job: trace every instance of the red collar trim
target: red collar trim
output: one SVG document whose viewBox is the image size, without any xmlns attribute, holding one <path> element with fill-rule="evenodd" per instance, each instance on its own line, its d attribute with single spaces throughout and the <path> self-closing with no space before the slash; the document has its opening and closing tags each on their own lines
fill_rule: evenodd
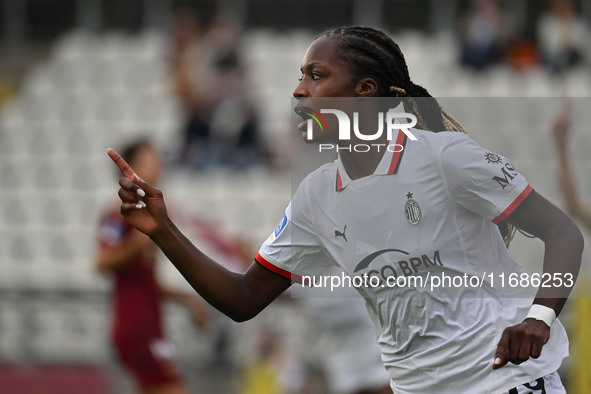
<svg viewBox="0 0 591 394">
<path fill-rule="evenodd" d="M 408 139 L 406 134 L 403 131 L 399 130 L 396 140 L 395 144 L 398 146 L 402 146 L 402 150 L 393 152 L 391 161 L 388 170 L 387 174 L 389 175 L 396 174 L 399 168 L 400 164 L 406 145 Z M 347 185 L 343 186 L 342 179 L 337 164 L 336 179 L 336 191 L 341 191 Z"/>
<path fill-rule="evenodd" d="M 393 174 L 397 173 L 401 160 L 407 141 L 407 135 L 400 130 L 397 137 L 396 142 L 397 146 L 399 145 L 403 147 L 403 149 L 399 151 L 394 152 L 392 158 L 389 169 L 387 174 Z"/>
</svg>

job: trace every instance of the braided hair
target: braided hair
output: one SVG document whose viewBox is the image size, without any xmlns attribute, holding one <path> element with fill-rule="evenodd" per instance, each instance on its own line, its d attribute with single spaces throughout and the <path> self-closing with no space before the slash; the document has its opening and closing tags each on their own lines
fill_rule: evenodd
<svg viewBox="0 0 591 394">
<path fill-rule="evenodd" d="M 332 39 L 336 46 L 336 52 L 351 68 L 352 78 L 357 81 L 368 76 L 377 82 L 377 96 L 382 97 L 392 97 L 399 101 L 403 98 L 408 98 L 407 102 L 411 108 L 406 108 L 417 117 L 417 124 L 421 129 L 435 132 L 444 131 L 456 131 L 467 134 L 466 130 L 454 117 L 441 107 L 435 98 L 422 86 L 414 83 L 411 79 L 404 56 L 398 45 L 386 33 L 373 28 L 362 26 L 350 26 L 336 28 L 321 35 Z M 500 222 L 498 227 L 507 247 L 511 241 L 515 232 L 515 228 L 506 222 Z"/>
<path fill-rule="evenodd" d="M 455 120 L 452 116 L 440 107 L 436 99 L 432 97 L 425 88 L 412 82 L 404 56 L 398 45 L 382 31 L 373 28 L 362 26 L 338 27 L 325 33 L 321 37 L 331 37 L 337 46 L 337 53 L 351 66 L 352 77 L 356 80 L 366 77 L 374 78 L 378 85 L 377 96 L 384 97 L 409 98 L 408 102 L 412 108 L 408 108 L 417 118 L 418 126 L 423 129 L 436 132 L 445 130 L 450 131 L 465 131 L 461 124 Z M 414 98 L 423 98 L 415 101 Z"/>
</svg>

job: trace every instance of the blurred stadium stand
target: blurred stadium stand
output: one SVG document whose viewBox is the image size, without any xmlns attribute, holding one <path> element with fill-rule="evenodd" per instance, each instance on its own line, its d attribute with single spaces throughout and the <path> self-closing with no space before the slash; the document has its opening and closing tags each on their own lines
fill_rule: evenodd
<svg viewBox="0 0 591 394">
<path fill-rule="evenodd" d="M 62 17 L 61 22 L 45 28 L 33 23 L 43 10 L 16 0 L 3 0 L 0 15 L 6 21 L 4 35 L 8 48 L 30 40 L 60 37 L 34 59 L 44 59 L 19 75 L 19 90 L 0 110 L 0 365 L 89 365 L 112 371 L 114 362 L 107 343 L 108 312 L 107 284 L 91 271 L 96 222 L 103 207 L 116 196 L 115 171 L 104 150 L 140 135 L 152 137 L 166 154 L 175 150 L 179 143 L 181 111 L 172 94 L 168 63 L 168 36 L 157 26 L 166 22 L 157 15 L 169 2 L 131 2 L 136 6 L 115 17 L 118 1 L 106 1 L 100 17 L 91 13 L 100 1 L 80 0 L 81 9 Z M 413 80 L 427 87 L 482 145 L 507 156 L 541 193 L 561 206 L 549 127 L 564 94 L 573 98 L 573 160 L 580 176 L 591 172 L 591 134 L 586 128 L 590 119 L 591 72 L 587 63 L 562 76 L 552 76 L 539 67 L 522 74 L 503 64 L 475 74 L 458 67 L 455 39 L 439 19 L 422 15 L 422 30 L 393 29 L 393 36 L 405 54 Z M 225 234 L 242 236 L 256 248 L 273 230 L 291 196 L 290 171 L 253 167 L 240 172 L 224 168 L 196 174 L 176 169 L 168 173 L 163 187 L 169 199 L 185 211 L 219 224 Z M 307 27 L 299 26 L 297 16 L 304 17 L 295 2 L 287 2 L 295 14 L 283 22 L 263 16 L 272 14 L 276 2 L 258 0 L 238 7 L 251 24 L 243 37 L 242 49 L 249 72 L 249 87 L 259 107 L 264 138 L 272 146 L 289 128 L 290 94 L 297 80 L 301 58 L 318 28 L 340 23 L 314 16 Z M 179 355 L 188 369 L 195 372 L 214 358 L 210 335 L 198 334 L 182 311 L 171 305 L 165 307 L 171 338 L 180 345 Z M 518 236 L 510 250 L 531 271 L 538 269 L 543 251 L 540 243 Z M 342 5 L 340 20 L 364 19 L 388 26 L 392 15 L 375 12 L 364 16 L 355 11 L 364 1 L 330 1 L 327 7 Z M 302 325 L 300 314 L 275 311 L 287 331 Z M 225 392 L 217 379 L 206 388 L 195 378 L 188 383 L 207 392 Z M 164 276 L 179 285 L 185 284 L 168 264 L 163 264 Z M 55 1 L 53 12 L 71 8 L 75 1 Z M 306 348 L 306 341 L 296 333 L 291 338 L 293 348 Z M 5 374 L 0 367 L 0 382 L 18 382 L 21 376 Z M 215 11 L 216 1 L 200 1 L 205 14 Z M 591 181 L 580 185 L 582 195 L 591 196 Z M 440 9 L 437 1 L 419 1 L 433 10 Z M 536 10 L 542 6 L 520 2 L 524 8 Z M 584 13 L 591 12 L 590 1 L 583 1 Z M 68 29 L 74 23 L 88 29 Z M 386 1 L 372 3 L 381 9 Z M 254 10 L 268 9 L 259 16 Z M 449 6 L 461 7 L 461 0 Z"/>
</svg>

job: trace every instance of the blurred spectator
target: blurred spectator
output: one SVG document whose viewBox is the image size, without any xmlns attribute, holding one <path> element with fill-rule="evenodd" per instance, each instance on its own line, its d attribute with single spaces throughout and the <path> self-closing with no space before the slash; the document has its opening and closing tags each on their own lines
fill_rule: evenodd
<svg viewBox="0 0 591 394">
<path fill-rule="evenodd" d="M 264 156 L 260 148 L 257 114 L 249 99 L 245 84 L 245 74 L 240 56 L 239 47 L 241 28 L 238 22 L 232 17 L 222 16 L 215 18 L 207 32 L 202 32 L 193 16 L 189 14 L 181 14 L 177 19 L 174 31 L 173 69 L 176 93 L 186 109 L 187 117 L 183 130 L 184 142 L 179 158 L 181 163 L 199 169 L 218 164 L 228 164 L 240 168 L 261 160 Z"/>
<path fill-rule="evenodd" d="M 155 256 L 157 249 L 150 238 L 136 230 L 124 220 L 119 211 L 119 202 L 115 201 L 106 211 L 101 220 L 98 235 L 98 251 L 95 267 L 99 272 L 112 275 L 114 281 L 113 294 L 113 316 L 110 336 L 119 360 L 131 374 L 143 393 L 174 394 L 183 394 L 188 392 L 177 371 L 173 361 L 173 350 L 171 344 L 166 340 L 163 330 L 160 302 L 163 296 L 177 301 L 187 307 L 198 325 L 204 328 L 208 327 L 209 319 L 204 306 L 193 294 L 170 289 L 160 284 L 156 278 L 154 270 Z M 158 183 L 163 170 L 160 155 L 148 140 L 141 140 L 126 147 L 123 151 L 123 156 L 136 170 L 139 176 L 149 182 Z"/>
<path fill-rule="evenodd" d="M 578 64 L 584 59 L 585 47 L 588 42 L 588 33 L 586 25 L 581 18 L 576 15 L 574 3 L 570 0 L 552 0 L 550 11 L 540 19 L 537 26 L 537 30 L 539 45 L 545 62 L 553 72 L 558 72 L 563 71 Z"/>
<path fill-rule="evenodd" d="M 539 65 L 541 61 L 539 51 L 534 40 L 524 36 L 514 40 L 506 51 L 505 58 L 506 62 L 518 71 L 526 71 L 531 68 Z"/>
<path fill-rule="evenodd" d="M 187 11 L 177 15 L 174 26 L 173 35 L 172 72 L 173 72 L 175 92 L 185 110 L 186 116 L 183 126 L 183 144 L 180 150 L 179 159 L 182 164 L 197 165 L 197 158 L 205 162 L 206 145 L 209 140 L 209 120 L 214 106 L 213 99 L 207 90 L 206 76 L 201 45 L 202 30 L 195 16 Z"/>
<path fill-rule="evenodd" d="M 510 36 L 509 29 L 509 25 L 496 0 L 473 0 L 472 4 L 472 8 L 463 25 L 460 38 L 461 42 L 461 63 L 465 66 L 480 70 L 501 60 Z"/>
</svg>

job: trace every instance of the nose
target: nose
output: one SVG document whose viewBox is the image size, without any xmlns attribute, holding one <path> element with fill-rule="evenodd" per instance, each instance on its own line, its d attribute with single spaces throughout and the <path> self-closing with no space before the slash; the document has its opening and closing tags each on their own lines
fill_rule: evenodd
<svg viewBox="0 0 591 394">
<path fill-rule="evenodd" d="M 308 97 L 310 96 L 308 91 L 305 87 L 304 85 L 304 81 L 302 80 L 296 87 L 293 92 L 293 97 L 297 99 L 299 98 Z"/>
</svg>

